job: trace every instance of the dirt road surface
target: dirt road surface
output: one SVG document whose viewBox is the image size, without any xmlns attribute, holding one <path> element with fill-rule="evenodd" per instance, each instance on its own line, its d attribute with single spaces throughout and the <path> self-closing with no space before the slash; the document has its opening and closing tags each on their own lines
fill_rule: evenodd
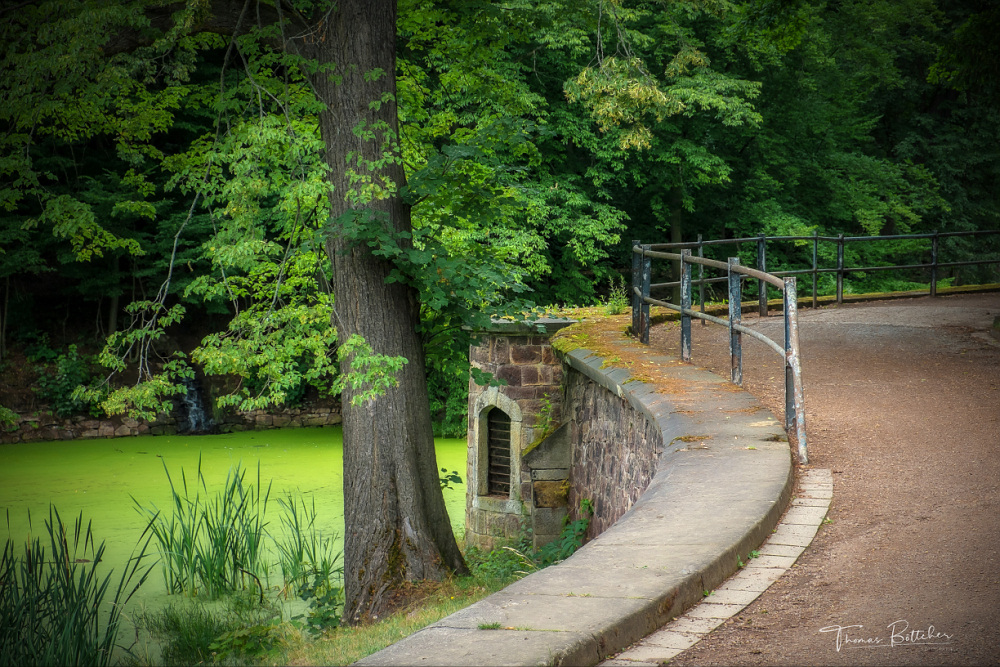
<svg viewBox="0 0 1000 667">
<path fill-rule="evenodd" d="M 797 564 L 755 602 L 702 641 L 670 662 L 674 665 L 973 665 L 1000 663 L 1000 342 L 987 333 L 1000 311 L 1000 293 L 876 302 L 799 311 L 810 467 L 832 469 L 835 493 L 828 520 Z M 744 386 L 779 417 L 783 416 L 783 362 L 772 350 L 744 335 Z M 728 333 L 723 327 L 693 323 L 693 363 L 729 377 Z M 651 346 L 679 356 L 679 325 L 672 323 L 653 327 Z M 783 328 L 780 315 L 762 319 L 745 315 L 744 321 L 780 342 Z"/>
</svg>

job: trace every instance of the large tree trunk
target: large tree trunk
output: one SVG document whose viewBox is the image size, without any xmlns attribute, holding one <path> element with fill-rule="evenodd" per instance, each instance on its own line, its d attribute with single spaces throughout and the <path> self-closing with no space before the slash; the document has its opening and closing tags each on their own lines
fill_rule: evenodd
<svg viewBox="0 0 1000 667">
<path fill-rule="evenodd" d="M 441 493 L 431 423 L 422 344 L 416 329 L 419 316 L 418 296 L 409 285 L 385 282 L 393 266 L 372 254 L 367 245 L 352 245 L 333 230 L 326 249 L 334 265 L 335 323 L 342 343 L 351 334 L 361 334 L 376 353 L 405 357 L 408 361 L 398 376 L 399 385 L 385 395 L 360 406 L 351 406 L 351 390 L 344 393 L 344 451 L 346 623 L 354 623 L 379 617 L 392 606 L 391 592 L 406 580 L 438 579 L 450 571 L 465 571 L 465 564 L 455 539 Z M 383 158 L 383 134 L 377 130 L 375 140 L 361 138 L 354 130 L 360 125 L 385 124 L 394 140 L 398 132 L 395 75 L 396 0 L 344 0 L 326 17 L 310 49 L 321 63 L 335 63 L 335 77 L 316 75 L 314 85 L 327 110 L 319 117 L 335 190 L 332 199 L 332 220 L 353 207 L 344 197 L 349 183 L 348 154 L 361 155 L 363 160 L 378 161 Z M 409 207 L 395 194 L 364 205 L 377 215 L 384 216 L 390 228 L 397 232 L 411 230 Z M 405 181 L 403 167 L 394 160 L 371 175 L 384 176 L 401 188 Z M 384 73 L 378 77 L 364 76 L 377 68 Z"/>
</svg>

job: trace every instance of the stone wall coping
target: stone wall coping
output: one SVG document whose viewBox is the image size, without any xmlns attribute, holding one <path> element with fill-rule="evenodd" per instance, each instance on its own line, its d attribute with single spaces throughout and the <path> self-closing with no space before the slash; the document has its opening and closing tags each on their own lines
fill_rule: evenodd
<svg viewBox="0 0 1000 667">
<path fill-rule="evenodd" d="M 705 591 L 712 590 L 738 569 L 740 562 L 772 532 L 790 499 L 794 476 L 790 450 L 781 424 L 749 394 L 708 371 L 685 365 L 667 365 L 662 370 L 683 380 L 684 392 L 669 394 L 641 381 L 631 381 L 627 370 L 601 367 L 605 361 L 586 349 L 577 349 L 563 356 L 564 363 L 619 396 L 662 430 L 664 447 L 654 477 L 638 501 L 615 524 L 562 563 L 543 569 L 357 663 L 364 665 L 494 665 L 594 665 L 653 632 L 701 600 Z"/>
<path fill-rule="evenodd" d="M 489 327 L 474 329 L 468 329 L 480 333 L 515 335 L 531 335 L 535 334 L 551 336 L 559 330 L 576 323 L 576 319 L 564 318 L 541 317 L 520 321 L 493 318 Z"/>
</svg>

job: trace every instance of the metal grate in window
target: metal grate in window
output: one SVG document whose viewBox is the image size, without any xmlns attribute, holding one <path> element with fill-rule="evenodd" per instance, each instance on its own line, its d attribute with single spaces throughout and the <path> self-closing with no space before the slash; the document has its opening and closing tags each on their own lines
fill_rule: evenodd
<svg viewBox="0 0 1000 667">
<path fill-rule="evenodd" d="M 494 408 L 487 414 L 488 484 L 488 495 L 509 496 L 510 490 L 511 469 L 510 462 L 511 422 L 509 416 L 500 409 Z"/>
</svg>

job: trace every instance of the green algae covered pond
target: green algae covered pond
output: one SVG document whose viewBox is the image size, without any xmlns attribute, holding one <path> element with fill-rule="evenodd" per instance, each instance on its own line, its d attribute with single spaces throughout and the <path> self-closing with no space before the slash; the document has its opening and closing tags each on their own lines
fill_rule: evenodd
<svg viewBox="0 0 1000 667">
<path fill-rule="evenodd" d="M 195 491 L 199 461 L 209 497 L 222 488 L 230 471 L 238 464 L 246 473 L 245 482 L 257 484 L 258 464 L 262 490 L 272 487 L 266 515 L 273 528 L 278 526 L 280 514 L 276 500 L 288 491 L 300 494 L 309 503 L 315 501 L 318 529 L 327 534 L 343 535 L 342 459 L 343 447 L 340 426 L 259 431 L 215 435 L 159 436 L 29 443 L 0 446 L 0 535 L 13 540 L 20 554 L 29 536 L 46 538 L 45 525 L 51 504 L 57 509 L 65 524 L 71 525 L 82 511 L 85 522 L 91 522 L 96 541 L 107 544 L 101 577 L 113 566 L 115 582 L 139 541 L 149 517 L 138 512 L 133 497 L 145 506 L 154 506 L 169 513 L 172 508 L 170 485 L 164 467 L 168 470 L 176 488 L 181 491 L 182 470 L 192 496 Z M 460 439 L 437 439 L 438 467 L 457 471 L 464 480 L 466 468 L 466 442 Z M 155 606 L 169 601 L 158 565 L 133 601 L 133 605 Z M 444 491 L 449 514 L 460 541 L 464 531 L 465 485 L 456 483 Z M 152 560 L 156 558 L 155 539 L 151 544 Z"/>
</svg>

